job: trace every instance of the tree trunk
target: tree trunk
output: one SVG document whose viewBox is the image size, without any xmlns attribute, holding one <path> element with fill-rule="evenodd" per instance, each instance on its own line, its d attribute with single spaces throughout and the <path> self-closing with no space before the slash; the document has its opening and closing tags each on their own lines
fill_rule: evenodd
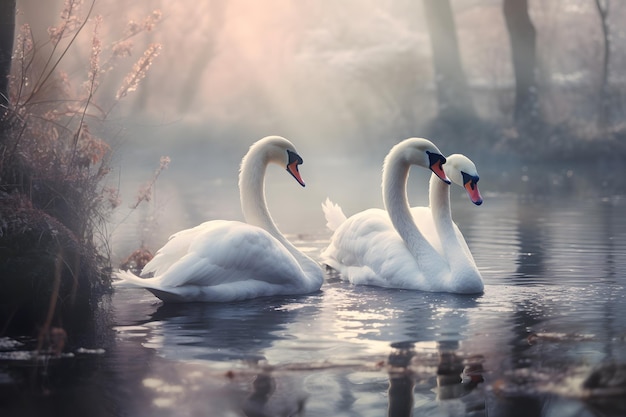
<svg viewBox="0 0 626 417">
<path fill-rule="evenodd" d="M 610 39 L 608 19 L 609 7 L 609 0 L 604 1 L 604 7 L 601 0 L 595 0 L 596 5 L 601 22 L 604 43 L 602 72 L 601 79 L 601 87 L 598 112 L 598 127 L 602 129 L 606 128 L 608 124 L 610 108 L 609 95 L 608 77 L 610 58 Z"/>
<path fill-rule="evenodd" d="M 217 43 L 218 37 L 224 26 L 227 5 L 225 0 L 213 1 L 210 4 L 210 21 L 206 27 L 204 36 L 205 42 L 199 47 L 192 64 L 188 68 L 186 74 L 181 73 L 180 76 L 183 82 L 178 98 L 178 110 L 181 114 L 185 113 L 193 106 L 195 98 L 201 92 L 198 88 L 198 82 L 202 77 L 203 73 L 207 71 L 217 53 Z"/>
<path fill-rule="evenodd" d="M 536 32 L 528 12 L 528 0 L 503 0 L 503 11 L 509 34 L 516 87 L 515 92 L 515 106 L 514 117 L 517 124 L 529 122 L 535 119 L 538 115 L 537 110 L 536 65 Z"/>
<path fill-rule="evenodd" d="M 0 109 L 6 109 L 9 104 L 9 79 L 13 49 L 15 26 L 15 22 L 16 0 L 0 0 Z M 0 114 L 4 114 L 3 110 Z"/>
<path fill-rule="evenodd" d="M 471 98 L 467 81 L 462 67 L 455 25 L 449 0 L 424 0 L 424 7 L 431 40 L 435 78 L 438 100 L 439 116 L 446 118 L 459 118 L 475 117 L 475 112 Z"/>
</svg>

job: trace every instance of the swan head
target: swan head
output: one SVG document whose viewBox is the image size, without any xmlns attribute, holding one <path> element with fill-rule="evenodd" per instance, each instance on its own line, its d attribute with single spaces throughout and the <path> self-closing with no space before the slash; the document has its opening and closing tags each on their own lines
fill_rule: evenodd
<svg viewBox="0 0 626 417">
<path fill-rule="evenodd" d="M 261 158 L 266 163 L 273 163 L 285 167 L 287 171 L 293 176 L 300 185 L 304 187 L 305 184 L 299 172 L 299 165 L 303 164 L 303 159 L 297 152 L 294 145 L 288 140 L 279 136 L 269 136 L 259 140 L 252 145 L 248 155 L 259 153 L 263 155 Z M 241 165 L 245 165 L 245 161 L 248 157 L 247 155 Z"/>
<path fill-rule="evenodd" d="M 467 157 L 461 154 L 454 154 L 447 157 L 447 162 L 444 167 L 445 172 L 452 182 L 464 188 L 472 202 L 477 205 L 481 205 L 483 201 L 477 185 L 479 178 L 475 164 Z"/>
<path fill-rule="evenodd" d="M 429 140 L 421 138 L 409 138 L 394 146 L 386 158 L 385 165 L 389 164 L 394 159 L 399 159 L 411 165 L 417 165 L 429 169 L 438 177 L 447 184 L 451 183 L 443 168 L 446 163 L 446 159 L 438 148 Z"/>
</svg>

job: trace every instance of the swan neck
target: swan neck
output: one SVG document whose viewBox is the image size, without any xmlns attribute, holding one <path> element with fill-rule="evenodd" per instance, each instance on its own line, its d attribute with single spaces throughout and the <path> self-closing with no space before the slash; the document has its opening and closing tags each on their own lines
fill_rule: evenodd
<svg viewBox="0 0 626 417">
<path fill-rule="evenodd" d="M 409 173 L 410 164 L 404 160 L 393 158 L 393 154 L 385 165 L 383 175 L 383 196 L 384 204 L 394 227 L 402 238 L 413 255 L 417 258 L 424 246 L 430 246 L 422 234 L 417 227 L 412 217 L 406 191 Z"/>
<path fill-rule="evenodd" d="M 246 157 L 242 163 L 239 181 L 240 197 L 241 205 L 244 218 L 247 223 L 264 229 L 275 237 L 280 239 L 282 235 L 275 224 L 268 210 L 265 195 L 265 179 L 266 169 L 269 162 L 267 156 L 251 151 Z"/>
<path fill-rule="evenodd" d="M 453 222 L 451 213 L 450 198 L 450 186 L 441 181 L 435 174 L 432 173 L 429 184 L 429 196 L 430 206 L 434 221 L 439 234 L 445 233 L 449 231 L 453 231 Z"/>
<path fill-rule="evenodd" d="M 321 270 L 317 263 L 296 248 L 280 231 L 273 220 L 268 209 L 265 194 L 265 176 L 267 167 L 270 162 L 268 156 L 258 151 L 259 149 L 250 151 L 244 159 L 242 163 L 239 180 L 240 198 L 243 215 L 246 223 L 264 229 L 280 242 L 294 257 L 301 267 L 306 275 L 310 277 L 317 277 L 321 279 Z"/>
<path fill-rule="evenodd" d="M 450 194 L 450 186 L 446 184 L 433 174 L 431 177 L 429 187 L 429 196 L 431 211 L 436 230 L 439 237 L 445 250 L 445 256 L 453 270 L 466 267 L 471 260 L 465 252 L 459 239 L 451 213 Z"/>
</svg>

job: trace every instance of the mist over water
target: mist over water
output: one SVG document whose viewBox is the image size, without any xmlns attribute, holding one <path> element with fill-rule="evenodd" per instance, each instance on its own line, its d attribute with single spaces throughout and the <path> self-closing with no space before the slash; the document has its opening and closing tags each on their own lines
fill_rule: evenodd
<svg viewBox="0 0 626 417">
<path fill-rule="evenodd" d="M 269 134 L 283 135 L 293 141 L 304 160 L 302 171 L 307 187 L 302 189 L 280 170 L 269 169 L 267 190 L 270 208 L 279 226 L 288 233 L 302 231 L 302 225 L 324 228 L 319 204 L 328 196 L 340 203 L 348 214 L 373 206 L 381 207 L 380 170 L 384 156 L 392 145 L 409 136 L 426 136 L 425 128 L 437 111 L 430 41 L 421 1 L 395 0 L 354 0 L 334 2 L 271 0 L 260 3 L 243 0 L 211 0 L 189 5 L 180 2 L 107 0 L 96 2 L 93 15 L 102 15 L 103 46 L 120 37 L 128 21 L 140 22 L 155 9 L 162 11 L 163 19 L 151 32 L 135 40 L 134 56 L 100 88 L 115 91 L 123 77 L 150 42 L 161 43 L 162 51 L 136 92 L 116 105 L 109 117 L 106 136 L 115 150 L 111 185 L 120 187 L 123 202 L 112 227 L 127 215 L 123 209 L 132 204 L 139 187 L 148 180 L 164 155 L 173 161 L 157 182 L 156 199 L 150 208 L 141 208 L 115 230 L 134 234 L 139 244 L 143 234 L 158 235 L 157 248 L 171 232 L 216 217 L 241 219 L 236 186 L 239 163 L 251 143 Z M 463 63 L 478 114 L 486 121 L 509 119 L 513 103 L 510 52 L 499 0 L 457 0 L 452 3 Z M 541 81 L 553 92 L 564 86 L 585 85 L 594 92 L 597 85 L 597 46 L 601 39 L 592 2 L 573 1 L 532 5 L 531 13 L 538 30 L 538 52 L 552 79 Z M 36 38 L 46 39 L 46 28 L 56 23 L 63 1 L 47 1 L 48 13 L 41 13 L 40 1 L 21 1 L 19 20 L 31 22 Z M 596 103 L 588 98 L 556 93 L 544 106 L 553 121 L 566 120 L 576 105 L 583 116 Z M 71 77 L 82 77 L 87 70 L 91 38 L 86 35 L 63 63 Z M 499 161 L 487 158 L 488 149 L 472 149 L 466 154 L 477 162 L 482 189 L 490 192 L 490 183 L 500 168 Z M 431 138 L 445 154 L 457 153 L 466 141 L 462 132 L 455 138 Z M 412 181 L 421 181 L 411 202 L 423 205 L 428 174 L 412 172 Z M 626 10 L 616 4 L 611 10 L 610 22 L 619 22 Z M 626 60 L 623 48 L 615 47 L 612 55 L 614 67 Z M 514 169 L 506 174 L 520 179 L 525 174 Z M 616 30 L 614 46 L 625 35 Z M 617 71 L 612 71 L 613 82 L 619 82 Z M 576 53 L 564 45 L 576 45 Z"/>
<path fill-rule="evenodd" d="M 347 1 L 342 3 L 274 0 L 257 5 L 245 0 L 214 0 L 200 3 L 196 8 L 150 1 L 121 8 L 127 17 L 139 20 L 156 8 L 161 8 L 164 18 L 151 34 L 149 41 L 162 43 L 163 51 L 137 96 L 121 109 L 133 115 L 130 123 L 141 120 L 132 136 L 142 143 L 148 138 L 169 141 L 233 143 L 248 145 L 255 138 L 274 133 L 289 137 L 299 144 L 312 143 L 322 156 L 328 156 L 325 146 L 348 148 L 358 156 L 378 147 L 385 149 L 405 137 L 423 135 L 425 124 L 437 113 L 430 40 L 421 1 Z M 538 54 L 548 78 L 540 81 L 551 97 L 544 99 L 544 108 L 552 122 L 565 121 L 575 115 L 581 117 L 596 105 L 593 92 L 599 85 L 600 56 L 598 46 L 602 40 L 593 3 L 581 1 L 564 1 L 560 8 L 552 4 L 535 4 L 531 9 L 538 36 Z M 508 39 L 499 0 L 456 0 L 452 4 L 464 69 L 472 89 L 472 98 L 479 114 L 485 120 L 507 120 L 511 117 L 513 77 Z M 119 25 L 125 22 L 102 2 L 100 6 L 105 20 Z M 616 46 L 611 55 L 615 68 L 625 61 L 626 51 Z M 611 8 L 611 22 L 619 22 L 626 12 L 623 7 Z M 583 86 L 588 90 L 586 94 L 568 94 L 567 88 Z M 611 75 L 613 82 L 620 81 L 619 71 L 613 70 Z M 615 46 L 624 34 L 615 30 Z"/>
<path fill-rule="evenodd" d="M 170 156 L 173 162 L 157 183 L 158 201 L 153 207 L 155 221 L 146 228 L 165 228 L 164 235 L 217 216 L 241 220 L 236 183 L 240 160 L 251 143 L 266 135 L 279 134 L 292 140 L 305 161 L 301 169 L 308 187 L 302 189 L 280 170 L 272 166 L 268 171 L 268 200 L 277 223 L 286 232 L 301 230 L 304 224 L 324 228 L 320 204 L 326 196 L 345 196 L 345 187 L 349 185 L 351 198 L 369 194 L 380 185 L 380 166 L 389 147 L 401 139 L 419 134 L 416 124 L 433 115 L 430 86 L 432 82 L 427 33 L 423 30 L 421 5 L 416 6 L 409 2 L 354 2 L 337 5 L 302 2 L 276 1 L 257 6 L 241 1 L 202 2 L 197 9 L 161 4 L 164 20 L 154 32 L 154 41 L 163 43 L 163 51 L 141 88 L 140 98 L 123 103 L 119 112 L 133 115 L 119 119 L 126 132 L 119 150 L 121 187 L 125 201 L 131 201 L 139 185 L 148 179 L 162 155 Z M 148 2 L 143 10 L 136 6 L 127 13 L 138 17 L 148 13 L 155 5 Z M 206 190 L 215 184 L 224 194 L 206 196 Z M 139 219 L 125 230 L 144 228 Z M 428 95 L 428 100 L 415 100 L 418 90 Z M 380 191 L 375 191 L 375 202 L 380 202 Z"/>
<path fill-rule="evenodd" d="M 421 5 L 401 2 L 354 2 L 337 5 L 302 2 L 275 1 L 256 6 L 240 1 L 205 2 L 198 11 L 180 7 L 163 9 L 165 19 L 155 36 L 163 36 L 163 53 L 145 83 L 142 102 L 127 103 L 128 109 L 141 118 L 131 118 L 131 134 L 133 143 L 157 142 L 162 149 L 184 151 L 184 144 L 205 151 L 208 143 L 238 154 L 256 139 L 271 134 L 278 134 L 289 138 L 313 156 L 340 157 L 339 151 L 349 151 L 353 158 L 365 157 L 373 146 L 386 148 L 400 139 L 418 134 L 416 126 L 433 115 L 432 90 L 432 74 L 428 36 L 424 29 Z M 187 31 L 184 38 L 180 32 L 181 27 Z"/>
<path fill-rule="evenodd" d="M 150 42 L 161 43 L 163 50 L 136 94 L 120 103 L 110 120 L 126 128 L 124 149 L 138 147 L 144 152 L 154 147 L 171 152 L 209 142 L 238 152 L 257 138 L 270 134 L 285 135 L 301 146 L 306 143 L 325 157 L 333 157 L 324 147 L 349 148 L 357 157 L 379 146 L 385 149 L 405 137 L 419 136 L 436 111 L 431 45 L 421 1 L 399 0 L 351 0 L 338 3 L 309 1 L 271 0 L 258 4 L 245 0 L 206 0 L 191 7 L 182 3 L 147 0 L 130 3 L 117 0 L 99 0 L 92 15 L 103 15 L 101 34 L 104 46 L 120 37 L 129 21 L 140 22 L 154 10 L 160 10 L 164 18 L 152 31 L 134 41 L 135 51 L 128 68 Z M 479 115 L 488 121 L 511 117 L 513 75 L 507 34 L 499 0 L 457 0 L 452 2 L 463 65 Z M 531 13 L 538 32 L 538 55 L 551 80 L 542 80 L 544 88 L 557 89 L 565 85 L 588 85 L 591 90 L 598 82 L 600 29 L 592 2 L 572 0 L 531 6 Z M 45 40 L 47 27 L 55 23 L 63 1 L 48 1 L 49 13 L 42 13 L 39 2 L 28 0 L 20 2 L 20 20 L 31 22 L 37 38 Z M 64 63 L 72 76 L 79 77 L 92 44 L 87 35 Z M 555 121 L 564 118 L 572 107 L 590 99 L 586 96 L 572 100 L 549 103 L 548 112 Z M 625 60 L 626 52 L 617 46 L 624 33 L 615 30 L 613 62 L 617 68 Z M 611 9 L 610 22 L 619 22 L 626 11 L 617 5 Z M 125 74 L 121 71 L 108 81 L 114 90 Z M 620 81 L 619 71 L 611 71 L 612 81 Z"/>
</svg>

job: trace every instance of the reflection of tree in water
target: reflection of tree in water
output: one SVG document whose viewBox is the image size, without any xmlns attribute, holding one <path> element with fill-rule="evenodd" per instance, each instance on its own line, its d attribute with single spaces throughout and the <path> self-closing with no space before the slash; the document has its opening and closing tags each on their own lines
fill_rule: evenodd
<svg viewBox="0 0 626 417">
<path fill-rule="evenodd" d="M 286 416 L 295 417 L 303 415 L 306 398 L 303 394 L 296 391 L 290 393 L 290 398 L 283 398 L 278 401 L 271 402 L 272 397 L 276 390 L 276 380 L 271 371 L 272 370 L 265 370 L 257 374 L 252 384 L 252 392 L 245 400 L 242 405 L 242 410 L 247 417 L 267 417 Z"/>
<path fill-rule="evenodd" d="M 252 384 L 253 391 L 243 404 L 242 408 L 247 417 L 261 417 L 267 415 L 263 410 L 272 394 L 275 392 L 275 381 L 271 374 L 267 372 L 258 374 Z"/>
<path fill-rule="evenodd" d="M 544 239 L 543 232 L 545 229 L 545 220 L 540 217 L 542 213 L 533 202 L 520 199 L 517 205 L 517 218 L 519 250 L 517 264 L 517 268 L 515 276 L 517 281 L 523 282 L 533 278 L 541 277 L 545 274 L 544 255 Z"/>
<path fill-rule="evenodd" d="M 514 372 L 520 369 L 528 368 L 532 365 L 530 358 L 533 354 L 530 350 L 532 346 L 528 343 L 529 329 L 533 328 L 542 322 L 545 316 L 543 312 L 539 312 L 540 306 L 535 303 L 534 300 L 521 300 L 515 303 L 515 309 L 511 317 L 511 338 L 508 344 L 510 350 L 510 354 L 506 355 L 507 360 L 503 363 L 499 364 L 501 368 L 497 369 L 499 378 L 505 373 Z M 529 416 L 539 416 L 544 405 L 544 398 L 539 397 L 530 393 L 521 393 L 519 395 L 508 397 L 502 401 L 495 402 L 494 410 L 496 415 L 501 415 L 514 417 Z M 500 381 L 493 381 L 494 384 L 499 385 Z"/>
<path fill-rule="evenodd" d="M 615 213 L 620 219 L 622 207 L 616 207 L 610 200 L 599 203 L 599 216 L 601 224 L 600 228 L 606 247 L 604 250 L 605 257 L 603 267 L 604 278 L 611 284 L 616 283 L 616 278 L 619 279 L 615 256 L 616 249 L 615 240 L 616 236 L 626 236 L 626 230 L 622 227 L 623 223 L 615 220 Z M 624 360 L 626 358 L 619 358 L 619 353 L 615 352 L 614 345 L 611 341 L 619 339 L 619 332 L 620 324 L 615 322 L 624 317 L 624 309 L 620 307 L 620 302 L 614 297 L 607 297 L 603 302 L 603 326 L 607 341 L 605 345 L 604 353 L 608 361 Z"/>
<path fill-rule="evenodd" d="M 608 279 L 613 279 L 616 277 L 615 252 L 615 242 L 614 237 L 620 235 L 619 224 L 614 218 L 614 211 L 617 209 L 609 202 L 602 202 L 599 208 L 600 213 L 599 215 L 601 223 L 601 228 L 607 246 L 605 251 L 606 257 L 603 269 Z"/>
<path fill-rule="evenodd" d="M 143 347 L 148 329 L 137 326 L 122 336 L 113 327 L 126 322 L 125 315 L 129 310 L 126 306 L 132 305 L 125 297 L 116 294 L 112 300 L 106 298 L 101 302 L 112 303 L 101 309 L 109 312 L 102 315 L 97 323 L 97 332 L 82 334 L 80 339 L 71 339 L 64 352 L 75 355 L 36 361 L 19 361 L 2 372 L 9 381 L 15 381 L 15 385 L 4 383 L 0 384 L 0 415 L 4 417 L 17 416 L 75 416 L 142 415 L 140 410 L 154 398 L 142 388 L 142 383 L 157 359 L 154 350 Z M 140 317 L 153 309 L 134 303 L 134 314 Z"/>
<path fill-rule="evenodd" d="M 584 207 L 585 202 L 575 201 L 576 211 L 568 211 L 571 198 L 564 200 L 550 200 L 546 202 L 520 202 L 518 207 L 520 253 L 517 272 L 521 283 L 531 281 L 535 278 L 545 280 L 554 279 L 553 284 L 561 285 L 552 290 L 559 294 L 566 294 L 565 303 L 588 302 L 588 295 L 569 295 L 570 280 L 578 279 L 550 271 L 546 263 L 555 264 L 557 268 L 566 269 L 570 260 L 569 253 L 558 252 L 558 247 L 552 256 L 545 256 L 543 242 L 550 242 L 542 232 L 548 228 L 566 227 L 563 237 L 554 241 L 568 248 L 581 248 L 580 258 L 573 268 L 589 268 L 590 285 L 597 293 L 591 297 L 596 300 L 593 307 L 586 309 L 587 313 L 568 311 L 567 306 L 554 305 L 548 297 L 518 298 L 513 315 L 512 336 L 509 343 L 511 351 L 507 362 L 503 364 L 502 379 L 495 383 L 496 392 L 503 388 L 501 401 L 494 402 L 497 415 L 518 416 L 541 415 L 556 402 L 565 400 L 550 397 L 549 393 L 556 393 L 556 397 L 564 395 L 566 384 L 572 385 L 568 394 L 578 398 L 587 396 L 580 393 L 581 385 L 565 380 L 580 367 L 588 367 L 590 363 L 585 363 L 585 349 L 604 353 L 599 369 L 618 369 L 624 359 L 622 354 L 615 351 L 622 350 L 623 342 L 616 344 L 623 326 L 616 324 L 616 318 L 620 317 L 620 300 L 610 288 L 615 282 L 616 267 L 615 260 L 616 243 L 614 237 L 622 234 L 620 221 L 615 221 L 613 204 L 593 203 L 591 210 Z M 582 336 L 572 333 L 572 329 L 588 329 L 595 334 L 588 339 L 576 341 Z M 530 329 L 549 332 L 542 335 L 529 334 Z M 570 406 L 583 410 L 586 405 L 578 403 Z M 559 217 L 550 217 L 551 213 L 561 213 Z M 553 321 L 546 319 L 555 316 L 554 309 L 558 317 Z M 579 220 L 581 224 L 568 224 Z M 545 391 L 545 396 L 536 394 Z M 526 253 L 533 254 L 526 259 Z M 570 218 L 564 217 L 564 211 Z M 609 402 L 614 408 L 615 402 Z M 595 401 L 593 394 L 589 397 Z"/>
</svg>

